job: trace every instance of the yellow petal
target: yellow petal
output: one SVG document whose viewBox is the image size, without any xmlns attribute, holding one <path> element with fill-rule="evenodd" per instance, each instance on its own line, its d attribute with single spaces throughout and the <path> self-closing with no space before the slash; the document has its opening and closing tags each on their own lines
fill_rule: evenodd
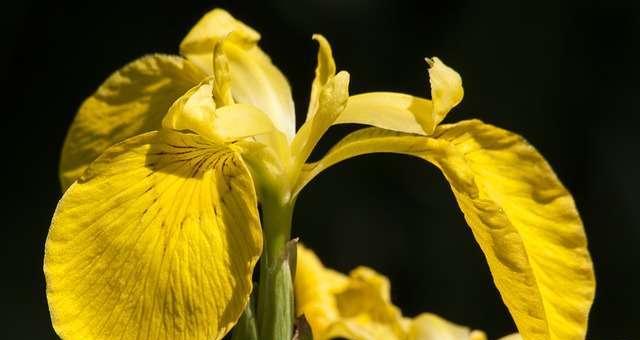
<svg viewBox="0 0 640 340">
<path fill-rule="evenodd" d="M 403 339 L 403 321 L 399 310 L 390 303 L 390 286 L 387 278 L 366 267 L 358 267 L 347 276 L 326 268 L 322 264 L 315 254 L 299 244 L 295 280 L 294 284 L 297 315 L 304 314 L 312 329 L 314 339 L 320 340 L 341 337 L 355 340 L 386 339 Z"/>
<path fill-rule="evenodd" d="M 349 123 L 370 125 L 390 130 L 423 135 L 428 133 L 423 129 L 423 125 L 433 124 L 430 122 L 420 122 L 429 117 L 433 109 L 432 101 L 402 93 L 384 92 L 372 92 L 350 96 L 346 107 L 336 120 L 335 124 L 342 124 Z"/>
<path fill-rule="evenodd" d="M 445 175 L 472 231 L 487 259 L 494 281 L 524 338 L 556 340 L 584 339 L 588 314 L 594 295 L 595 280 L 583 226 L 572 198 L 541 155 L 522 138 L 512 133 L 478 121 L 464 121 L 456 124 L 439 126 L 432 137 L 409 135 L 373 128 L 360 130 L 348 136 L 334 147 L 320 162 L 309 166 L 303 174 L 300 187 L 323 169 L 344 159 L 372 152 L 404 153 L 422 158 L 436 165 Z"/>
<path fill-rule="evenodd" d="M 224 10 L 214 9 L 203 17 L 191 30 L 180 45 L 180 52 L 197 65 L 208 74 L 213 74 L 213 47 L 225 40 L 222 49 L 228 60 L 231 80 L 231 91 L 237 103 L 251 104 L 267 114 L 272 120 L 275 127 L 287 136 L 290 141 L 295 133 L 295 115 L 293 102 L 289 85 L 286 79 L 282 74 L 271 62 L 269 58 L 257 45 L 260 35 L 252 29 L 234 18 Z"/>
<path fill-rule="evenodd" d="M 44 268 L 47 282 L 47 295 L 54 327 L 63 339 L 221 339 L 237 321 L 247 302 L 252 288 L 252 271 L 261 251 L 262 241 L 256 198 L 251 178 L 237 153 L 224 146 L 212 144 L 207 140 L 196 135 L 166 130 L 136 136 L 110 148 L 92 164 L 79 180 L 67 190 L 56 210 L 46 244 Z"/>
<path fill-rule="evenodd" d="M 250 47 L 256 44 L 260 38 L 260 34 L 248 26 L 232 17 L 228 12 L 222 9 L 213 9 L 202 17 L 184 38 L 180 45 L 180 49 L 181 53 L 190 55 L 201 54 L 210 56 L 213 51 L 213 46 L 225 39 L 228 39 L 234 43 L 241 46 Z M 209 58 L 205 65 L 199 65 L 204 69 L 211 70 L 212 64 Z"/>
<path fill-rule="evenodd" d="M 60 167 L 60 180 L 64 190 L 79 177 L 89 164 L 111 145 L 141 133 L 159 129 L 161 121 L 170 106 L 176 99 L 202 80 L 205 76 L 195 65 L 177 56 L 155 54 L 143 57 L 132 62 L 110 76 L 91 97 L 87 98 L 80 108 L 67 135 L 62 152 Z"/>
<path fill-rule="evenodd" d="M 231 78 L 228 60 L 223 51 L 223 47 L 224 41 L 214 46 L 213 61 L 213 72 L 214 82 L 212 92 L 214 99 L 219 106 L 223 106 L 233 104 L 234 102 L 233 96 L 231 90 Z"/>
<path fill-rule="evenodd" d="M 462 100 L 463 94 L 462 82 L 459 74 L 435 57 L 428 60 L 430 65 L 429 72 L 432 100 L 425 99 L 400 93 L 386 92 L 378 92 L 359 94 L 350 97 L 347 106 L 336 120 L 335 124 L 351 123 L 371 125 L 385 129 L 415 134 L 430 135 L 438 124 L 444 119 L 448 112 Z"/>
<path fill-rule="evenodd" d="M 263 112 L 248 104 L 232 104 L 217 108 L 212 94 L 213 90 L 212 85 L 208 83 L 202 83 L 193 88 L 173 103 L 161 125 L 165 128 L 177 130 L 188 130 L 196 133 L 214 142 L 229 142 L 248 137 L 270 133 L 274 130 L 272 122 Z"/>
<path fill-rule="evenodd" d="M 471 331 L 469 328 L 452 323 L 436 315 L 428 313 L 423 313 L 410 321 L 410 323 L 407 340 L 487 340 L 486 336 L 483 332 L 475 330 Z"/>
<path fill-rule="evenodd" d="M 471 331 L 465 327 L 454 324 L 432 314 L 425 313 L 412 320 L 403 318 L 399 310 L 392 303 L 390 297 L 390 284 L 387 278 L 367 267 L 358 267 L 347 276 L 324 267 L 315 254 L 299 244 L 297 266 L 294 287 L 298 315 L 304 314 L 311 326 L 315 340 L 332 339 L 336 337 L 358 340 L 391 340 L 395 339 L 414 340 L 487 340 L 483 332 Z"/>
<path fill-rule="evenodd" d="M 336 70 L 336 66 L 332 54 L 331 46 L 324 36 L 315 33 L 312 38 L 317 41 L 319 45 L 315 75 L 312 85 L 308 111 L 306 117 L 306 121 L 310 120 L 316 112 L 320 95 L 322 89 L 331 77 L 335 76 Z"/>
<path fill-rule="evenodd" d="M 433 102 L 433 114 L 431 115 L 433 120 L 432 125 L 427 122 L 422 123 L 425 131 L 430 132 L 444 119 L 451 109 L 461 102 L 463 95 L 462 81 L 460 76 L 457 72 L 446 65 L 437 57 L 430 58 L 425 59 L 429 65 L 429 70 L 428 70 L 431 88 L 431 94 Z"/>
<path fill-rule="evenodd" d="M 309 121 L 305 122 L 296 135 L 291 145 L 292 154 L 298 162 L 304 162 L 308 157 L 319 140 L 339 115 L 344 109 L 347 103 L 349 96 L 348 90 L 350 75 L 345 71 L 341 71 L 336 76 L 331 76 L 321 90 L 319 95 L 317 111 Z"/>
<path fill-rule="evenodd" d="M 342 274 L 326 268 L 312 251 L 299 244 L 298 246 L 296 270 L 294 285 L 296 309 L 298 315 L 305 315 L 311 327 L 316 340 L 339 316 L 337 305 L 334 295 L 345 288 L 348 280 L 346 276 Z"/>
</svg>

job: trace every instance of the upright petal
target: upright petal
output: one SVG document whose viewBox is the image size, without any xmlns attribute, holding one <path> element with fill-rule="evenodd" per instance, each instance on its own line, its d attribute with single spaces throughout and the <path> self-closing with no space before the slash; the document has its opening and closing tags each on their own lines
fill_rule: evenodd
<svg viewBox="0 0 640 340">
<path fill-rule="evenodd" d="M 475 237 L 486 257 L 496 285 L 513 317 L 523 338 L 555 340 L 579 340 L 585 337 L 588 314 L 594 296 L 595 280 L 582 223 L 572 198 L 541 155 L 520 136 L 478 121 L 464 121 L 456 124 L 439 126 L 432 137 L 410 135 L 373 128 L 360 130 L 348 136 L 334 147 L 321 161 L 308 167 L 302 177 L 301 186 L 322 170 L 344 159 L 372 152 L 404 153 L 425 159 L 438 167 L 450 183 L 454 194 Z"/>
<path fill-rule="evenodd" d="M 432 101 L 400 93 L 388 92 L 374 92 L 355 95 L 350 97 L 347 106 L 336 120 L 335 124 L 348 123 L 365 124 L 395 131 L 426 135 L 432 134 L 436 126 L 442 121 L 452 108 L 456 106 L 462 100 L 463 94 L 462 82 L 459 74 L 435 57 L 432 59 L 428 59 Z"/>
<path fill-rule="evenodd" d="M 315 71 L 315 77 L 312 84 L 311 92 L 306 120 L 308 121 L 315 115 L 318 105 L 321 90 L 331 77 L 335 76 L 336 70 L 336 66 L 334 61 L 330 44 L 325 37 L 319 34 L 314 34 L 313 39 L 317 41 L 319 46 L 317 58 L 317 65 Z"/>
<path fill-rule="evenodd" d="M 214 9 L 204 15 L 189 32 L 182 41 L 180 45 L 180 49 L 181 53 L 192 56 L 199 55 L 211 55 L 214 45 L 223 40 L 228 39 L 241 46 L 250 47 L 256 44 L 260 38 L 260 34 L 245 24 L 235 19 L 226 11 L 222 9 Z M 196 63 L 206 70 L 211 70 L 212 59 L 208 59 L 205 63 Z"/>
<path fill-rule="evenodd" d="M 44 268 L 47 282 L 47 295 L 54 327 L 63 339 L 221 339 L 237 321 L 247 303 L 252 287 L 252 271 L 261 252 L 262 240 L 255 193 L 250 176 L 237 153 L 225 146 L 213 144 L 197 135 L 166 130 L 133 137 L 110 148 L 92 164 L 79 180 L 67 190 L 56 210 L 46 244 Z"/>
<path fill-rule="evenodd" d="M 60 178 L 63 189 L 67 188 L 81 175 L 88 165 L 113 144 L 142 133 L 159 129 L 161 121 L 168 109 L 174 101 L 204 78 L 205 74 L 189 61 L 177 56 L 155 54 L 143 57 L 132 62 L 110 76 L 93 95 L 85 100 L 79 110 L 72 124 L 65 140 L 60 163 Z"/>
<path fill-rule="evenodd" d="M 321 87 L 318 99 L 316 112 L 309 120 L 305 122 L 296 135 L 291 145 L 291 150 L 292 154 L 300 164 L 304 163 L 322 136 L 334 122 L 346 106 L 349 96 L 348 89 L 350 77 L 346 71 L 342 71 L 334 76 L 330 76 L 326 83 Z"/>
<path fill-rule="evenodd" d="M 213 51 L 215 45 L 224 41 L 223 46 L 224 53 L 228 59 L 231 79 L 231 90 L 236 102 L 254 105 L 271 117 L 276 127 L 287 136 L 290 141 L 295 133 L 295 115 L 293 102 L 289 85 L 286 79 L 278 69 L 271 63 L 270 58 L 256 45 L 261 36 L 255 31 L 246 25 L 232 17 L 228 12 L 220 9 L 215 9 L 208 13 L 194 26 L 181 43 L 180 48 L 181 53 L 196 64 L 208 74 L 213 74 Z"/>
</svg>

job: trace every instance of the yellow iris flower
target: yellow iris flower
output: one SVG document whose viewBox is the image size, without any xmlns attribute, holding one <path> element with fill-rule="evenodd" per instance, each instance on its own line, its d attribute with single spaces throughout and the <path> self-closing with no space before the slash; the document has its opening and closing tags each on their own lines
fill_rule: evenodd
<svg viewBox="0 0 640 340">
<path fill-rule="evenodd" d="M 520 136 L 477 120 L 438 125 L 463 98 L 461 77 L 437 58 L 428 59 L 432 100 L 389 91 L 348 95 L 349 73 L 337 72 L 328 41 L 319 35 L 313 37 L 319 44 L 318 61 L 305 123 L 296 132 L 294 107 L 287 80 L 258 46 L 260 34 L 219 8 L 203 16 L 179 45 L 182 57 L 156 54 L 139 58 L 113 74 L 83 103 L 69 131 L 62 153 L 60 175 L 64 193 L 54 215 L 46 244 L 44 266 L 50 310 L 55 331 L 64 339 L 220 339 L 235 325 L 249 302 L 255 263 L 261 258 L 261 275 L 275 268 L 289 238 L 291 211 L 301 189 L 323 170 L 345 159 L 373 152 L 400 153 L 418 157 L 440 168 L 486 258 L 497 287 L 524 339 L 572 340 L 585 338 L 588 312 L 594 296 L 594 276 L 583 227 L 572 198 L 541 155 Z M 398 319 L 400 314 L 388 301 L 388 282 L 365 268 L 340 279 L 354 286 L 354 303 L 358 302 L 358 279 L 384 303 L 385 312 Z M 331 125 L 353 123 L 372 126 L 350 133 L 316 163 L 305 163 L 316 144 Z M 398 329 L 386 327 L 382 331 L 427 333 L 454 326 L 436 317 L 429 314 L 411 321 L 400 318 Z M 258 303 L 258 322 L 269 331 L 269 303 Z M 310 323 L 315 329 L 332 315 L 309 314 Z M 259 300 L 266 298 L 270 285 L 261 282 Z M 291 279 L 284 274 L 273 280 L 286 283 Z M 303 261 L 297 268 L 299 274 L 311 262 Z M 298 288 L 296 299 L 303 301 L 305 292 Z M 350 319 L 334 327 L 351 327 Z M 261 224 L 258 203 L 262 206 L 263 219 Z"/>
</svg>

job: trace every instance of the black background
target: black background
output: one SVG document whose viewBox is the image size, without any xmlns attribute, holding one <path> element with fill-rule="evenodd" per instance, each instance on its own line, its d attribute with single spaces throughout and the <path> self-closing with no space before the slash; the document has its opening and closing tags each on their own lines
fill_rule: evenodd
<svg viewBox="0 0 640 340">
<path fill-rule="evenodd" d="M 305 111 L 317 48 L 310 38 L 313 32 L 323 33 L 332 43 L 338 68 L 351 72 L 351 93 L 389 89 L 426 97 L 428 92 L 424 56 L 439 56 L 463 76 L 465 101 L 448 116 L 447 123 L 475 117 L 524 135 L 548 159 L 575 198 L 585 224 L 596 269 L 598 288 L 590 322 L 589 339 L 638 339 L 640 324 L 640 250 L 640 210 L 637 206 L 640 169 L 638 142 L 638 70 L 640 17 L 637 4 L 619 1 L 543 2 L 314 0 L 310 1 L 278 0 L 259 2 L 204 1 L 50 2 L 23 1 L 2 9 L 0 72 L 3 86 L 1 109 L 3 216 L 0 337 L 4 339 L 54 339 L 46 303 L 42 268 L 43 246 L 52 213 L 60 194 L 56 168 L 62 142 L 77 107 L 110 73 L 131 60 L 150 52 L 176 53 L 181 38 L 205 11 L 220 5 L 263 34 L 261 45 L 289 78 L 299 112 Z M 303 191 L 296 207 L 293 233 L 318 252 L 327 265 L 345 272 L 360 264 L 373 267 L 391 278 L 393 300 L 408 316 L 431 311 L 459 323 L 486 330 L 492 339 L 515 328 L 493 285 L 486 263 L 463 219 L 444 179 L 433 167 L 415 159 L 391 155 L 371 155 L 346 162 L 328 170 Z M 353 127 L 334 128 L 323 143 L 324 149 Z"/>
</svg>

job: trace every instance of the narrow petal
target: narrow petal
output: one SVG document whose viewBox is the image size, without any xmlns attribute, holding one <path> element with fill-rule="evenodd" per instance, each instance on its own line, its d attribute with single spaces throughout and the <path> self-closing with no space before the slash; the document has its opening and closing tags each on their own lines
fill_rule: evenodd
<svg viewBox="0 0 640 340">
<path fill-rule="evenodd" d="M 304 163 L 321 137 L 334 122 L 346 106 L 349 96 L 348 89 L 350 77 L 346 71 L 342 71 L 334 76 L 331 76 L 321 89 L 318 100 L 317 112 L 309 121 L 305 122 L 296 135 L 291 145 L 292 154 L 300 164 Z"/>
<path fill-rule="evenodd" d="M 478 121 L 464 121 L 459 123 L 437 127 L 433 137 L 415 136 L 373 128 L 360 130 L 348 136 L 334 147 L 321 161 L 308 167 L 303 175 L 300 187 L 323 169 L 342 160 L 359 155 L 375 152 L 403 153 L 419 157 L 436 165 L 450 182 L 453 192 L 478 243 L 486 256 L 494 281 L 524 338 L 556 340 L 585 339 L 588 313 L 594 297 L 595 280 L 582 223 L 572 198 L 541 155 L 520 136 Z"/>
<path fill-rule="evenodd" d="M 247 303 L 252 287 L 251 278 L 254 266 L 261 252 L 262 241 L 256 198 L 251 178 L 237 153 L 222 145 L 216 145 L 197 135 L 165 130 L 160 132 L 151 132 L 131 138 L 110 148 L 92 164 L 79 180 L 67 190 L 56 210 L 46 243 L 44 268 L 47 282 L 47 295 L 54 327 L 63 339 L 221 339 L 237 321 Z"/>
<path fill-rule="evenodd" d="M 143 57 L 132 62 L 110 76 L 93 95 L 85 100 L 79 110 L 72 124 L 65 140 L 60 163 L 60 178 L 63 189 L 68 188 L 84 171 L 88 165 L 113 144 L 142 133 L 159 129 L 161 121 L 173 101 L 201 81 L 206 76 L 196 66 L 181 57 L 155 54 Z"/>
<path fill-rule="evenodd" d="M 335 76 L 336 70 L 336 66 L 334 61 L 330 44 L 325 37 L 319 34 L 314 34 L 313 39 L 318 42 L 319 48 L 317 58 L 317 64 L 315 72 L 315 77 L 312 84 L 309 106 L 306 118 L 308 122 L 315 114 L 317 110 L 320 93 L 322 89 L 331 77 Z"/>
<path fill-rule="evenodd" d="M 223 50 L 224 40 L 220 43 L 215 45 L 213 55 L 213 85 L 212 94 L 218 106 L 223 106 L 232 104 L 236 101 L 234 101 L 231 89 L 231 78 L 228 59 Z"/>
<path fill-rule="evenodd" d="M 295 132 L 295 115 L 293 102 L 289 85 L 286 79 L 282 74 L 271 62 L 269 58 L 257 45 L 260 35 L 255 31 L 246 25 L 232 17 L 228 12 L 220 9 L 214 9 L 203 17 L 191 30 L 181 43 L 180 48 L 181 53 L 197 65 L 208 74 L 213 74 L 213 56 L 214 46 L 224 41 L 222 50 L 228 59 L 231 79 L 231 91 L 237 103 L 251 104 L 267 114 L 272 120 L 275 126 L 291 140 Z"/>
<path fill-rule="evenodd" d="M 431 86 L 431 100 L 421 98 L 399 93 L 387 92 L 378 92 L 359 94 L 350 97 L 347 106 L 336 120 L 335 124 L 352 123 L 369 125 L 389 130 L 415 134 L 428 135 L 432 134 L 436 126 L 442 121 L 452 108 L 456 106 L 462 100 L 463 94 L 462 82 L 459 74 L 435 57 L 429 60 L 429 75 Z"/>
</svg>

